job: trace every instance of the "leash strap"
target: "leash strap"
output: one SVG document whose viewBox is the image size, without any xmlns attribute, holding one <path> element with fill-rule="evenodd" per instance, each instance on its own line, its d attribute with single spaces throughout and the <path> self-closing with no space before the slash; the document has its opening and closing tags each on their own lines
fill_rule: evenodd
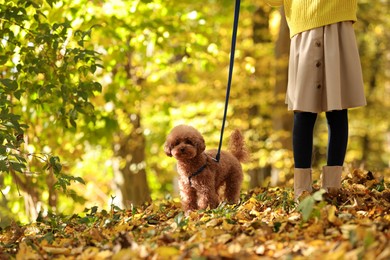
<svg viewBox="0 0 390 260">
<path fill-rule="evenodd" d="M 235 7 L 234 17 L 234 21 L 232 35 L 231 49 L 229 70 L 227 87 L 226 92 L 226 97 L 225 104 L 224 113 L 221 130 L 219 145 L 217 154 L 216 155 L 215 161 L 219 162 L 220 158 L 221 149 L 223 140 L 223 136 L 226 118 L 227 116 L 228 105 L 232 80 L 233 69 L 234 63 L 234 59 L 236 42 L 238 26 L 239 16 L 240 4 L 240 0 L 236 0 Z"/>
<path fill-rule="evenodd" d="M 195 173 L 191 174 L 188 178 L 190 186 L 192 186 L 192 184 L 191 179 L 196 176 L 200 174 L 207 166 L 207 161 L 205 164 L 198 169 Z"/>
</svg>

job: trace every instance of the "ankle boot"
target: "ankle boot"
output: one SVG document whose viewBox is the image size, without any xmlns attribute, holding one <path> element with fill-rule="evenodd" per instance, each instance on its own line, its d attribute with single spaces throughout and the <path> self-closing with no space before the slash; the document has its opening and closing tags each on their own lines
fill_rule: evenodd
<svg viewBox="0 0 390 260">
<path fill-rule="evenodd" d="M 322 188 L 324 188 L 327 192 L 331 193 L 335 193 L 341 188 L 341 184 L 342 166 L 325 166 L 323 167 L 322 180 Z"/>
<path fill-rule="evenodd" d="M 301 194 L 305 191 L 311 192 L 312 190 L 312 173 L 311 168 L 307 168 L 303 169 L 299 168 L 295 168 L 294 171 L 294 199 L 297 200 Z"/>
</svg>

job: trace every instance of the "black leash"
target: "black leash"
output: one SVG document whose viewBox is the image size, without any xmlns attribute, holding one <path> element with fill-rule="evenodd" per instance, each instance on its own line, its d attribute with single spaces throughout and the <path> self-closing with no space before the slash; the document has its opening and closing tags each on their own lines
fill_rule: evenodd
<svg viewBox="0 0 390 260">
<path fill-rule="evenodd" d="M 234 59 L 236 42 L 238 26 L 239 16 L 240 4 L 240 0 L 236 0 L 234 16 L 234 21 L 232 35 L 231 49 L 230 62 L 228 80 L 226 92 L 226 97 L 225 104 L 224 113 L 221 130 L 220 139 L 218 150 L 217 154 L 216 155 L 215 161 L 219 162 L 223 138 L 225 123 L 227 115 L 228 105 L 230 93 L 231 84 L 232 80 L 233 69 L 234 63 Z"/>
</svg>

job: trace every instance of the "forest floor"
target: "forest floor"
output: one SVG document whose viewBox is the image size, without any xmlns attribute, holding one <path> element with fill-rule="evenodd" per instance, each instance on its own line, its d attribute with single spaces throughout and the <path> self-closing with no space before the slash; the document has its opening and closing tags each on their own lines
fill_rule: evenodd
<svg viewBox="0 0 390 260">
<path fill-rule="evenodd" d="M 122 210 L 114 206 L 108 211 L 100 211 L 95 207 L 87 209 L 83 213 L 70 216 L 62 216 L 51 214 L 39 217 L 36 222 L 22 226 L 15 224 L 0 231 L 0 259 L 260 259 L 390 259 L 390 184 L 382 179 L 374 177 L 373 173 L 356 170 L 343 179 L 343 187 L 338 195 L 325 194 L 320 190 L 302 199 L 298 206 L 293 202 L 291 188 L 258 188 L 242 194 L 241 201 L 238 205 L 220 205 L 217 209 L 194 212 L 187 216 L 182 213 L 179 200 L 169 199 L 158 201 L 128 210 Z"/>
</svg>

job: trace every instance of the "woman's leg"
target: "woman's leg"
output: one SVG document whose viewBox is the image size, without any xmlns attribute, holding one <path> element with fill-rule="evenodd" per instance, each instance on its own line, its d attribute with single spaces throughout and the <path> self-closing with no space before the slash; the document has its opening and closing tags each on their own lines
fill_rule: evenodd
<svg viewBox="0 0 390 260">
<path fill-rule="evenodd" d="M 297 201 L 299 197 L 304 191 L 312 192 L 312 175 L 311 171 L 313 140 L 313 134 L 314 126 L 316 121 L 317 115 L 316 113 L 302 112 L 294 112 L 293 142 L 293 148 L 295 168 L 294 169 L 294 197 Z"/>
<path fill-rule="evenodd" d="M 326 112 L 326 116 L 328 124 L 328 141 L 327 162 L 327 166 L 323 166 L 322 183 L 322 187 L 329 192 L 336 193 L 341 186 L 341 180 L 342 168 L 344 161 L 347 147 L 348 139 L 348 113 L 347 109 L 334 111 Z"/>
<path fill-rule="evenodd" d="M 348 139 L 348 109 L 343 109 L 345 110 L 341 110 L 326 112 L 326 116 L 328 124 L 328 139 L 327 162 L 327 166 L 342 166 L 344 162 L 347 147 Z"/>
<path fill-rule="evenodd" d="M 316 113 L 304 112 L 294 112 L 293 140 L 293 148 L 295 168 L 311 168 L 312 159 L 313 141 L 313 136 L 314 126 L 316 121 L 317 115 Z"/>
</svg>

